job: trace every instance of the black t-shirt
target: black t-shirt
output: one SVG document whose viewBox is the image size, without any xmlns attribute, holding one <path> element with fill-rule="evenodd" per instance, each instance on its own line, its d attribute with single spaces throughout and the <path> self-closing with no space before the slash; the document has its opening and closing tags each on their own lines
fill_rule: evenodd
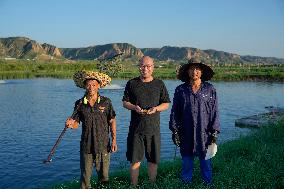
<svg viewBox="0 0 284 189">
<path fill-rule="evenodd" d="M 162 80 L 154 79 L 150 82 L 143 82 L 138 76 L 136 78 L 129 80 L 126 85 L 122 101 L 126 101 L 132 103 L 133 105 L 137 105 L 143 109 L 149 109 L 153 107 L 157 106 L 163 103 L 170 103 L 170 99 L 166 88 Z M 159 132 L 160 118 L 160 114 L 159 112 L 149 115 L 141 115 L 135 112 L 136 111 L 131 111 L 130 132 L 141 133 L 147 134 L 148 133 L 154 133 Z"/>
<path fill-rule="evenodd" d="M 82 122 L 82 130 L 80 146 L 80 150 L 86 153 L 100 153 L 108 151 L 109 145 L 109 121 L 114 118 L 115 118 L 116 114 L 114 110 L 110 99 L 101 95 L 96 102 L 92 108 L 89 103 L 85 104 L 83 98 L 76 101 L 74 109 L 74 114 L 73 119 L 78 120 L 76 121 Z M 77 107 L 81 101 L 81 105 L 77 110 Z"/>
</svg>

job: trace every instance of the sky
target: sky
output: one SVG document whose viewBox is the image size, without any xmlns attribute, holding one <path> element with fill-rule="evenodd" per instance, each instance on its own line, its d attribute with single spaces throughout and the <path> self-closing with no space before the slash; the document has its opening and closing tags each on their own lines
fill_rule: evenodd
<svg viewBox="0 0 284 189">
<path fill-rule="evenodd" d="M 279 0 L 0 0 L 0 38 L 22 36 L 27 37 L 41 43 L 46 43 L 54 45 L 60 48 L 66 48 L 83 47 L 113 43 L 129 43 L 138 48 L 160 48 L 164 46 L 191 47 L 198 48 L 202 50 L 211 49 L 244 55 L 284 58 L 284 0 Z"/>
</svg>

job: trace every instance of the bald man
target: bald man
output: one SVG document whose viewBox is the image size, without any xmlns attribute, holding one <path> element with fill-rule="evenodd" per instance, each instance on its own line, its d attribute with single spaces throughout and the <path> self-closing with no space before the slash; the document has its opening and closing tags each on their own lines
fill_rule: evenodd
<svg viewBox="0 0 284 189">
<path fill-rule="evenodd" d="M 148 56 L 143 56 L 139 63 L 139 68 L 140 76 L 129 80 L 126 85 L 123 98 L 123 107 L 131 111 L 131 118 L 127 140 L 127 150 L 126 154 L 127 160 L 131 162 L 130 169 L 131 184 L 135 187 L 138 183 L 139 169 L 145 153 L 148 164 L 148 174 L 150 181 L 154 182 L 156 180 L 157 172 L 157 165 L 160 160 L 160 146 L 161 142 L 160 137 L 160 112 L 161 112 L 169 108 L 170 99 L 166 88 L 162 80 L 157 79 L 152 76 L 154 69 L 154 62 L 152 58 Z"/>
</svg>

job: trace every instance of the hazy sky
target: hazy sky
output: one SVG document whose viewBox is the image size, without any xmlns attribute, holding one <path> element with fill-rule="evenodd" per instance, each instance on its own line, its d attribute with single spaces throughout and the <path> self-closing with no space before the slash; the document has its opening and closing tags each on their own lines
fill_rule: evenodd
<svg viewBox="0 0 284 189">
<path fill-rule="evenodd" d="M 60 47 L 84 47 L 119 42 L 129 43 L 139 48 L 152 47 L 174 46 L 199 48 L 203 50 L 212 49 L 245 55 L 284 57 L 284 0 L 278 0 L 0 0 L 0 38 L 16 36 L 25 36 L 42 43 L 48 43 Z"/>
</svg>

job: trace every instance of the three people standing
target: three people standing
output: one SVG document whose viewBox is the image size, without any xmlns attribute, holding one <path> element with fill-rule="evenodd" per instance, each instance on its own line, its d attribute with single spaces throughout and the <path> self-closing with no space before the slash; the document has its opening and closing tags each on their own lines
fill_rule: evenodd
<svg viewBox="0 0 284 189">
<path fill-rule="evenodd" d="M 205 157 L 208 147 L 212 142 L 216 142 L 217 135 L 220 131 L 220 127 L 217 95 L 216 90 L 213 85 L 207 82 L 213 77 L 214 72 L 210 67 L 192 58 L 189 62 L 181 67 L 178 73 L 178 79 L 184 82 L 176 88 L 174 95 L 169 125 L 170 130 L 180 138 L 174 142 L 180 141 L 180 151 L 182 158 L 182 165 L 181 178 L 183 182 L 188 183 L 192 182 L 193 167 L 194 157 L 198 157 L 200 161 L 200 167 L 203 181 L 208 184 L 212 184 L 212 169 L 211 160 L 206 160 Z M 139 169 L 145 154 L 148 164 L 148 174 L 150 181 L 155 182 L 157 174 L 157 166 L 160 160 L 160 149 L 161 145 L 160 128 L 160 113 L 168 108 L 171 101 L 167 90 L 162 80 L 157 79 L 153 77 L 154 65 L 153 59 L 148 56 L 143 56 L 139 63 L 139 68 L 140 76 L 132 79 L 127 82 L 122 100 L 124 108 L 131 110 L 131 118 L 127 140 L 127 150 L 126 154 L 127 160 L 131 162 L 130 169 L 131 184 L 135 187 L 138 183 Z M 109 152 L 113 152 L 117 151 L 116 138 L 116 125 L 115 112 L 112 106 L 110 99 L 99 95 L 98 89 L 105 86 L 110 83 L 110 77 L 102 73 L 94 72 L 80 71 L 74 75 L 75 84 L 79 87 L 87 89 L 84 97 L 75 103 L 74 116 L 66 120 L 66 127 L 71 128 L 76 128 L 79 122 L 82 122 L 82 133 L 80 147 L 81 183 L 81 188 L 86 188 L 90 187 L 90 179 L 92 172 L 93 162 L 95 162 L 96 169 L 98 176 L 100 182 L 108 181 L 108 177 L 109 161 L 110 157 Z M 112 142 L 110 143 L 108 135 L 111 130 Z"/>
</svg>

